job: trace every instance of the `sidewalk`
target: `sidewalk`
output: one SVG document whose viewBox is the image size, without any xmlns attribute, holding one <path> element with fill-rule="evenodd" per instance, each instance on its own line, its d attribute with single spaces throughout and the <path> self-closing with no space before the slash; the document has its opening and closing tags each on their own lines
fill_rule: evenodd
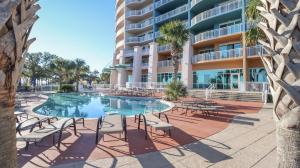
<svg viewBox="0 0 300 168">
<path fill-rule="evenodd" d="M 210 137 L 187 145 L 155 152 L 133 156 L 115 157 L 93 161 L 79 162 L 57 166 L 57 168 L 62 168 L 71 167 L 69 168 L 85 167 L 89 168 L 102 167 L 151 167 L 155 168 L 159 167 L 163 168 L 170 167 L 196 168 L 203 167 L 242 168 L 240 167 L 247 168 L 253 167 L 257 168 L 276 167 L 276 153 L 275 126 L 272 117 L 272 104 L 267 104 L 259 113 L 253 114 L 245 114 L 237 116 L 235 120 L 223 131 Z M 255 124 L 254 125 L 242 124 L 240 122 L 243 118 L 252 119 Z"/>
</svg>

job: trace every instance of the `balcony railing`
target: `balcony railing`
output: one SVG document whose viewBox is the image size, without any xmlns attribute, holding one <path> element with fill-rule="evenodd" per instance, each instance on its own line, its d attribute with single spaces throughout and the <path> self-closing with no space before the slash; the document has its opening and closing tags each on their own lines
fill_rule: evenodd
<svg viewBox="0 0 300 168">
<path fill-rule="evenodd" d="M 126 0 L 126 5 L 136 3 L 142 3 L 146 1 L 144 0 Z"/>
<path fill-rule="evenodd" d="M 152 4 L 140 10 L 131 10 L 127 12 L 126 13 L 126 19 L 127 17 L 136 16 L 141 16 L 146 14 L 152 11 L 153 11 L 153 6 Z"/>
<path fill-rule="evenodd" d="M 183 13 L 188 11 L 188 4 L 187 4 L 185 5 L 184 5 L 173 10 L 161 15 L 156 17 L 155 21 L 157 22 L 155 23 L 161 22 L 176 16 Z"/>
<path fill-rule="evenodd" d="M 157 50 L 159 51 L 157 52 L 165 52 L 170 50 L 170 45 L 161 45 L 163 46 L 158 46 Z"/>
<path fill-rule="evenodd" d="M 149 34 L 141 37 L 128 37 L 126 40 L 127 43 L 140 43 L 150 41 L 154 39 L 153 34 Z"/>
<path fill-rule="evenodd" d="M 172 61 L 170 60 L 166 60 L 162 61 L 159 61 L 158 63 L 158 67 L 168 67 L 172 66 Z"/>
<path fill-rule="evenodd" d="M 142 63 L 142 68 L 148 68 L 149 64 L 150 63 Z"/>
<path fill-rule="evenodd" d="M 223 4 L 219 6 L 203 12 L 195 16 L 191 21 L 192 26 L 204 20 L 217 16 L 231 12 L 236 10 L 242 8 L 242 1 L 240 0 L 236 0 Z"/>
<path fill-rule="evenodd" d="M 144 48 L 142 51 L 142 55 L 149 55 L 149 48 Z"/>
<path fill-rule="evenodd" d="M 126 88 L 134 88 L 149 89 L 156 89 L 161 90 L 161 89 L 163 90 L 167 85 L 167 83 L 155 82 L 138 82 L 134 83 L 130 82 L 126 82 Z"/>
<path fill-rule="evenodd" d="M 227 59 L 238 58 L 243 56 L 243 49 L 241 48 L 237 48 L 239 49 L 234 49 L 219 51 L 204 53 L 196 55 L 192 57 L 192 62 L 193 64 L 201 62 L 217 60 L 222 60 Z"/>
<path fill-rule="evenodd" d="M 217 38 L 223 36 L 239 33 L 243 31 L 243 28 L 244 24 L 237 24 L 235 25 L 234 25 L 222 28 L 211 30 L 200 33 L 194 37 L 194 43 L 195 43 L 199 42 L 203 40 L 207 40 Z"/>
<path fill-rule="evenodd" d="M 247 47 L 246 50 L 247 57 L 263 56 L 264 56 L 268 54 L 266 50 L 260 45 L 255 46 Z"/>
<path fill-rule="evenodd" d="M 126 26 L 126 30 L 132 30 L 139 29 L 143 29 L 152 25 L 153 23 L 153 19 L 151 18 L 152 19 L 148 19 L 140 23 L 133 24 L 129 24 Z"/>
<path fill-rule="evenodd" d="M 160 0 L 156 2 L 155 3 L 155 7 L 157 8 L 162 6 L 170 2 L 174 1 L 175 0 Z"/>
<path fill-rule="evenodd" d="M 124 50 L 124 56 L 127 57 L 134 56 L 134 50 L 132 49 L 127 49 L 129 50 Z"/>
<path fill-rule="evenodd" d="M 204 0 L 192 0 L 191 5 L 191 7 L 195 6 L 196 4 Z"/>
</svg>

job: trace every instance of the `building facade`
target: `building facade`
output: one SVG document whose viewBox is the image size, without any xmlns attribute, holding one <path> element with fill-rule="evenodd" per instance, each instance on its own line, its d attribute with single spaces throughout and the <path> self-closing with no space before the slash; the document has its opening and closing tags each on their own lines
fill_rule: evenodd
<svg viewBox="0 0 300 168">
<path fill-rule="evenodd" d="M 168 45 L 162 46 L 155 42 L 160 35 L 159 30 L 161 25 L 171 20 L 182 20 L 190 31 L 190 40 L 186 43 L 182 55 L 178 78 L 182 80 L 189 89 L 203 89 L 208 88 L 212 83 L 218 89 L 245 90 L 249 83 L 257 83 L 266 82 L 266 74 L 259 56 L 263 52 L 261 46 L 245 46 L 245 33 L 249 27 L 245 16 L 246 0 L 116 0 L 116 47 L 113 59 L 113 66 L 117 68 L 112 70 L 111 77 L 111 84 L 116 84 L 120 86 L 125 86 L 129 84 L 144 83 L 168 83 L 172 78 L 172 68 L 170 52 Z M 122 65 L 127 65 L 119 68 Z"/>
</svg>

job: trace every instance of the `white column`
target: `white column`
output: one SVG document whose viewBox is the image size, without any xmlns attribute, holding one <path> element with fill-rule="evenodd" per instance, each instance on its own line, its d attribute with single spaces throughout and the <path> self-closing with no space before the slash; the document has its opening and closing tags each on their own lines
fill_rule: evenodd
<svg viewBox="0 0 300 168">
<path fill-rule="evenodd" d="M 118 83 L 120 87 L 125 87 L 126 85 L 127 77 L 127 73 L 126 69 L 122 68 L 120 69 L 118 69 Z M 119 64 L 125 64 L 124 50 L 121 50 L 120 53 Z"/>
<path fill-rule="evenodd" d="M 140 46 L 136 46 L 135 48 L 134 46 L 134 57 L 133 64 L 132 79 L 132 83 L 136 83 L 141 82 L 141 78 L 142 68 L 141 63 L 142 65 L 142 48 Z M 135 87 L 134 84 L 133 87 Z"/>
<path fill-rule="evenodd" d="M 110 81 L 111 87 L 114 87 L 112 86 L 118 84 L 118 80 L 117 77 L 118 79 L 118 74 L 117 70 L 111 70 Z M 117 64 L 116 54 L 114 54 L 112 64 L 113 66 Z"/>
<path fill-rule="evenodd" d="M 150 42 L 149 55 L 149 59 L 148 76 L 148 82 L 157 82 L 157 72 L 158 56 L 157 47 L 157 43 L 153 42 L 151 44 Z"/>
<path fill-rule="evenodd" d="M 183 50 L 182 67 L 182 80 L 184 84 L 188 89 L 192 89 L 193 76 L 192 75 L 192 67 L 191 58 L 193 54 L 193 49 L 191 44 L 191 40 L 189 40 L 185 45 Z"/>
</svg>

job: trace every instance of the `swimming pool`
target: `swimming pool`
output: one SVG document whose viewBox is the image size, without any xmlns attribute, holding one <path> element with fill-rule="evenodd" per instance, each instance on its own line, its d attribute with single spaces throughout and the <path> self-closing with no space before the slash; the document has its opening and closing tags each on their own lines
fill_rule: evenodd
<svg viewBox="0 0 300 168">
<path fill-rule="evenodd" d="M 57 93 L 55 94 L 51 94 L 46 102 L 34 109 L 33 111 L 39 114 L 50 116 L 65 117 L 73 117 L 96 118 L 106 115 L 116 113 L 128 116 L 143 113 L 163 111 L 169 108 L 170 106 L 156 99 L 150 98 L 140 98 L 122 97 L 104 96 L 98 93 Z"/>
</svg>

